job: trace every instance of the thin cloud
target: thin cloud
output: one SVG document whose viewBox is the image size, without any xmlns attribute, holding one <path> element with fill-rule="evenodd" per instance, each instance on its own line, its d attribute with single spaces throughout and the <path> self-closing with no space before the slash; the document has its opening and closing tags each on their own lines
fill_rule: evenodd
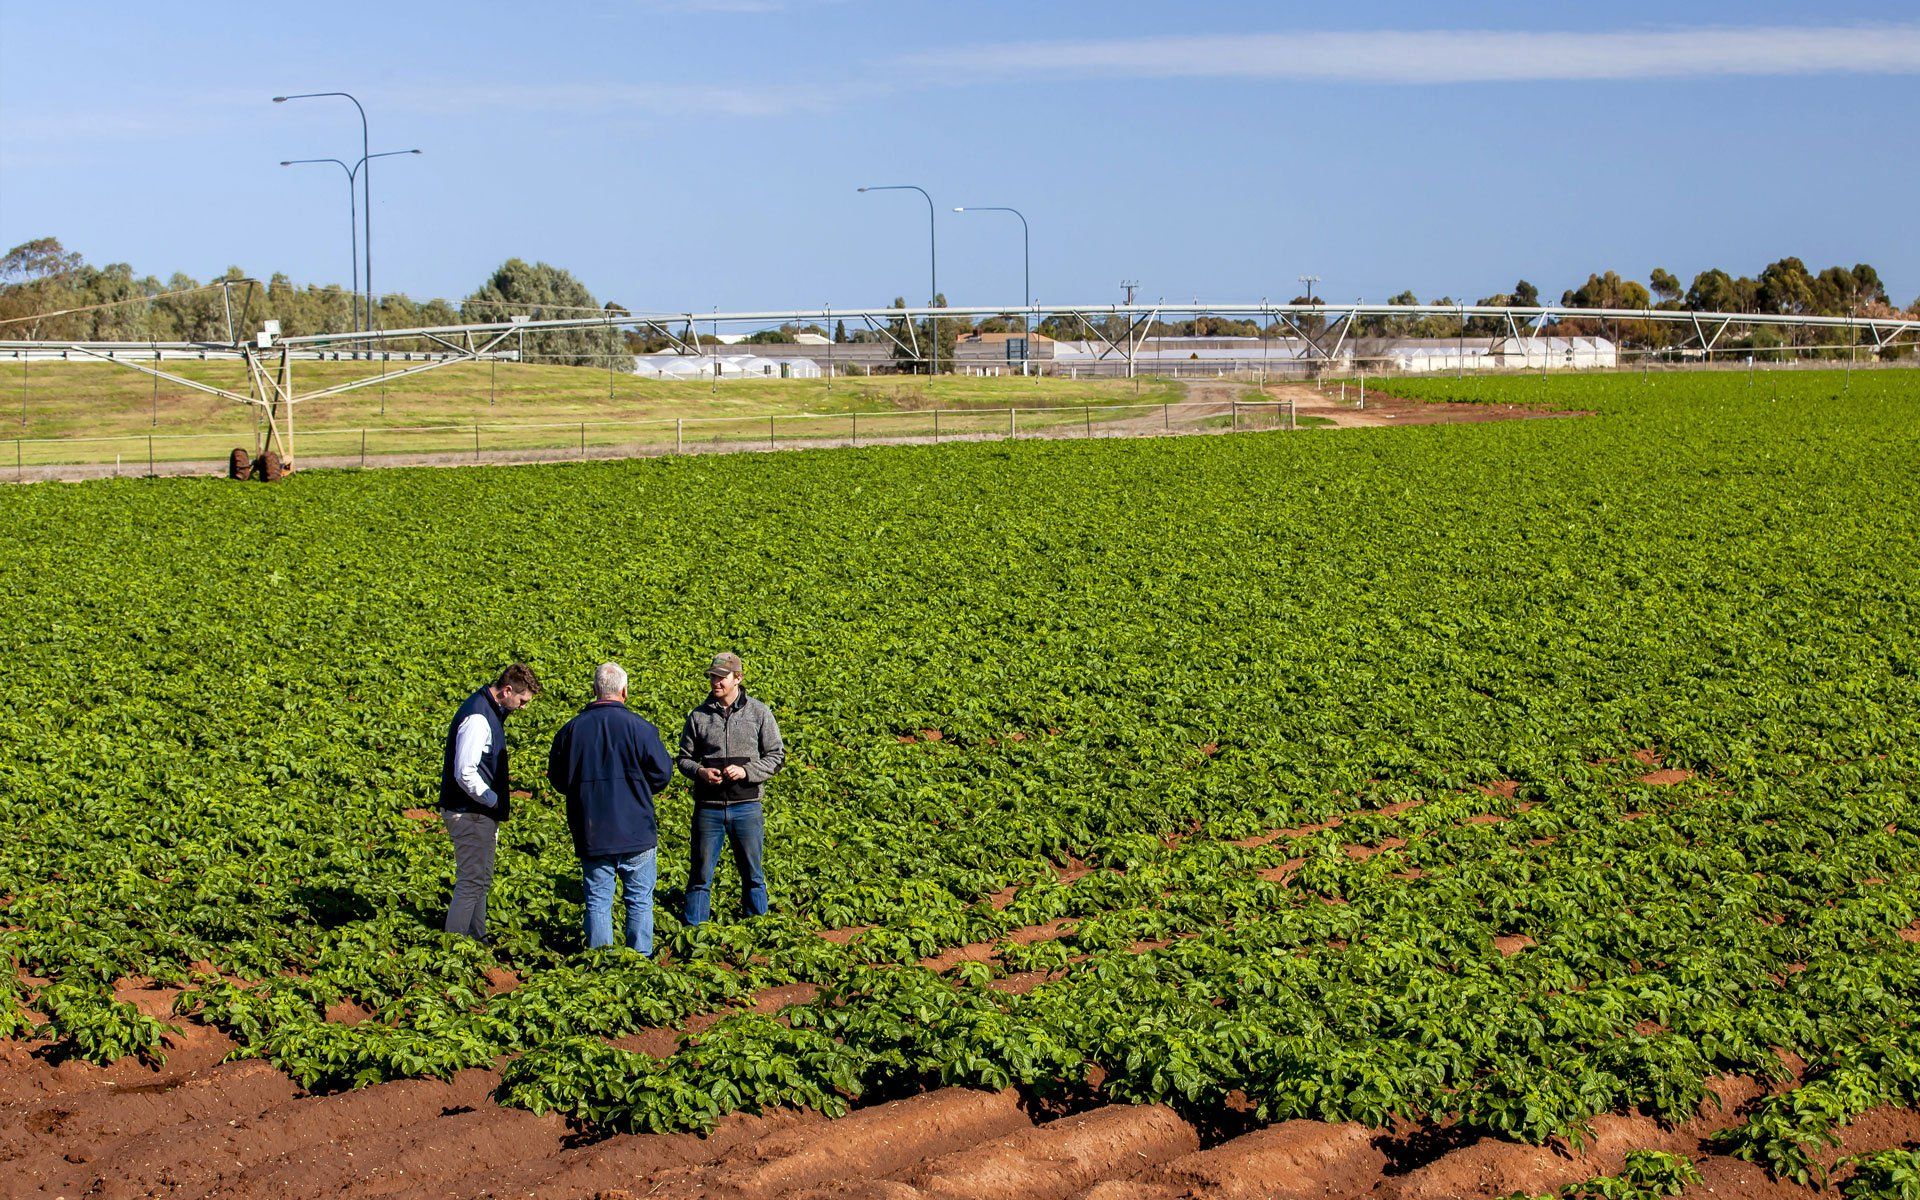
<svg viewBox="0 0 1920 1200">
<path fill-rule="evenodd" d="M 650 11 L 670 13 L 726 14 L 761 14 L 781 11 L 789 6 L 783 0 L 646 0 L 640 6 Z"/>
<path fill-rule="evenodd" d="M 652 12 L 690 14 L 767 14 L 842 2 L 842 0 L 634 0 L 640 8 Z"/>
<path fill-rule="evenodd" d="M 1408 31 L 1213 34 L 973 45 L 918 56 L 922 64 L 956 73 L 1037 76 L 1219 77 L 1389 84 L 1441 84 L 1537 81 L 1591 81 L 1705 77 L 1920 73 L 1920 24 L 1884 24 L 1863 26 L 1715 28 L 1653 32 Z"/>
<path fill-rule="evenodd" d="M 631 115 L 642 119 L 662 116 L 767 117 L 828 111 L 871 89 L 806 85 L 649 82 L 642 84 L 610 83 L 554 85 L 455 86 L 407 88 L 383 94 L 383 102 L 391 109 L 430 114 L 495 115 L 531 111 L 578 117 Z"/>
</svg>

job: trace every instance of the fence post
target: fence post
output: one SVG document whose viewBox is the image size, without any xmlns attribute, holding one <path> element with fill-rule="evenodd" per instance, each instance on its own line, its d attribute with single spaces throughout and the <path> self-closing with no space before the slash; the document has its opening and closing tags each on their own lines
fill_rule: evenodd
<svg viewBox="0 0 1920 1200">
<path fill-rule="evenodd" d="M 769 450 L 775 449 L 775 417 L 769 416 Z"/>
<path fill-rule="evenodd" d="M 1366 382 L 1364 372 L 1362 372 L 1359 379 L 1359 408 L 1364 411 L 1366 394 Z"/>
<path fill-rule="evenodd" d="M 1297 425 L 1295 403 L 1295 399 L 1290 393 L 1287 400 L 1288 407 L 1287 413 L 1288 431 L 1293 431 L 1297 430 Z"/>
<path fill-rule="evenodd" d="M 1238 400 L 1235 398 L 1231 401 L 1232 407 L 1230 421 L 1230 431 L 1237 431 Z"/>
<path fill-rule="evenodd" d="M 360 444 L 360 466 L 363 470 L 366 465 L 366 452 L 367 430 L 363 426 Z"/>
<path fill-rule="evenodd" d="M 1170 401 L 1163 403 L 1163 432 L 1170 432 Z"/>
<path fill-rule="evenodd" d="M 852 416 L 852 444 L 856 449 L 859 445 L 858 438 L 858 412 L 856 411 Z"/>
<path fill-rule="evenodd" d="M 676 446 L 675 453 L 679 454 L 683 453 L 683 428 L 684 418 L 676 418 Z"/>
<path fill-rule="evenodd" d="M 1017 440 L 1017 422 L 1016 409 L 1010 405 L 1009 410 L 1009 436 L 1010 440 Z"/>
<path fill-rule="evenodd" d="M 1091 422 L 1091 408 L 1089 404 L 1085 409 L 1085 437 L 1090 439 L 1092 435 Z"/>
<path fill-rule="evenodd" d="M 939 444 L 940 436 L 939 419 L 940 411 L 937 407 L 933 412 L 933 435 L 935 444 Z"/>
<path fill-rule="evenodd" d="M 149 454 L 149 477 L 153 477 L 156 475 L 155 466 L 154 443 L 153 436 L 150 432 L 147 438 Z"/>
</svg>

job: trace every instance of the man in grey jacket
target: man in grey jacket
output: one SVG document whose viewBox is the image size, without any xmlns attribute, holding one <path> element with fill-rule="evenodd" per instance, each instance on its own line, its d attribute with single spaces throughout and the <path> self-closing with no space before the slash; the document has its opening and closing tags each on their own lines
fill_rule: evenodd
<svg viewBox="0 0 1920 1200">
<path fill-rule="evenodd" d="M 743 692 L 743 663 L 737 654 L 726 652 L 715 655 L 708 670 L 709 697 L 686 718 L 675 765 L 692 782 L 695 804 L 692 823 L 691 858 L 683 920 L 693 926 L 710 918 L 712 881 L 722 842 L 730 842 L 742 883 L 745 913 L 759 916 L 769 910 L 762 864 L 763 836 L 762 785 L 784 765 L 785 753 L 780 731 L 767 705 Z"/>
</svg>

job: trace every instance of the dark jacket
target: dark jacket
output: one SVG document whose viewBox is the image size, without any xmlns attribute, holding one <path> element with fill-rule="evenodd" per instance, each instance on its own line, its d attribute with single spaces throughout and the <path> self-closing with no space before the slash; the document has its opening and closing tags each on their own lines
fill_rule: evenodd
<svg viewBox="0 0 1920 1200">
<path fill-rule="evenodd" d="M 724 707 L 712 696 L 690 713 L 682 730 L 676 764 L 693 784 L 695 803 L 709 807 L 760 800 L 764 782 L 780 770 L 785 758 L 784 744 L 777 724 L 766 704 L 747 695 L 742 689 L 731 706 Z M 705 766 L 719 767 L 732 764 L 744 767 L 745 780 L 712 785 L 699 782 L 698 771 Z"/>
<path fill-rule="evenodd" d="M 456 712 L 445 739 L 439 801 L 440 808 L 446 811 L 480 813 L 503 822 L 509 817 L 510 797 L 507 748 L 503 722 L 504 712 L 493 699 L 488 687 L 482 687 L 467 698 Z M 479 763 L 479 772 L 497 802 L 492 806 L 477 802 L 459 785 L 454 768 L 454 750 L 459 727 L 470 715 L 481 715 L 488 722 L 491 735 L 489 748 Z"/>
<path fill-rule="evenodd" d="M 592 702 L 557 733 L 550 752 L 548 766 L 550 783 L 565 796 L 567 820 L 577 856 L 584 858 L 622 857 L 656 848 L 658 839 L 653 797 L 673 780 L 673 767 L 656 727 L 615 699 Z"/>
</svg>

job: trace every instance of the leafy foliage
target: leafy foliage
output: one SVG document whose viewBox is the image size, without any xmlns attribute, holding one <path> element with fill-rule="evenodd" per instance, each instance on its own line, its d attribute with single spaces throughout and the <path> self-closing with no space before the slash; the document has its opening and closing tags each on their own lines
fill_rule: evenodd
<svg viewBox="0 0 1920 1200">
<path fill-rule="evenodd" d="M 1852 1168 L 1852 1173 L 1840 1185 L 1840 1191 L 1845 1200 L 1920 1200 L 1920 1151 L 1907 1147 L 1848 1157 L 1841 1160 L 1841 1165 Z"/>
<path fill-rule="evenodd" d="M 727 1112 L 793 1104 L 824 1109 L 940 1083 L 1103 1094 L 1203 1115 L 1247 1103 L 1263 1118 L 1435 1122 L 1521 1141 L 1578 1140 L 1600 1113 L 1694 1116 L 1715 1074 L 1782 1078 L 1782 1049 L 1812 1064 L 1800 1086 L 1761 1106 L 1727 1144 L 1783 1176 L 1812 1175 L 1838 1124 L 1913 1093 L 1920 912 L 1919 424 L 1904 377 L 1860 371 L 1848 387 L 1830 374 L 1421 381 L 1419 389 L 1467 402 L 1546 400 L 1591 418 L 1291 437 L 929 447 L 471 472 L 310 473 L 271 493 L 186 480 L 16 490 L 0 515 L 10 657 L 0 669 L 0 943 L 16 968 L 0 1017 L 98 1059 L 156 1050 L 162 1034 L 112 999 L 114 982 L 136 975 L 185 987 L 176 1007 L 317 1090 L 502 1065 L 501 1100 L 611 1129 L 705 1129 Z M 685 791 L 662 796 L 661 962 L 582 947 L 579 878 L 555 796 L 529 765 L 609 657 L 628 665 L 633 706 L 669 726 L 699 698 L 699 665 L 722 644 L 746 654 L 750 688 L 779 711 L 792 756 L 767 805 L 773 915 L 684 928 L 670 913 L 684 878 Z M 508 725 L 526 797 L 503 832 L 487 948 L 437 932 L 453 866 L 431 805 L 446 717 L 466 690 L 511 658 L 533 662 L 549 691 Z M 704 1017 L 660 1059 L 609 1042 Z M 768 988 L 793 988 L 781 1013 L 747 1011 Z"/>
<path fill-rule="evenodd" d="M 1561 1188 L 1558 1192 L 1526 1197 L 1517 1194 L 1512 1200 L 1653 1200 L 1680 1195 L 1687 1186 L 1702 1182 L 1702 1176 L 1687 1157 L 1655 1151 L 1630 1151 L 1625 1157 L 1625 1164 L 1618 1175 L 1597 1177 Z"/>
<path fill-rule="evenodd" d="M 136 1007 L 77 983 L 55 983 L 40 991 L 37 1003 L 49 1019 L 45 1032 L 53 1037 L 56 1055 L 80 1057 L 96 1063 L 108 1063 L 133 1055 L 151 1063 L 165 1060 L 160 1048 L 169 1026 L 140 1012 Z"/>
</svg>

